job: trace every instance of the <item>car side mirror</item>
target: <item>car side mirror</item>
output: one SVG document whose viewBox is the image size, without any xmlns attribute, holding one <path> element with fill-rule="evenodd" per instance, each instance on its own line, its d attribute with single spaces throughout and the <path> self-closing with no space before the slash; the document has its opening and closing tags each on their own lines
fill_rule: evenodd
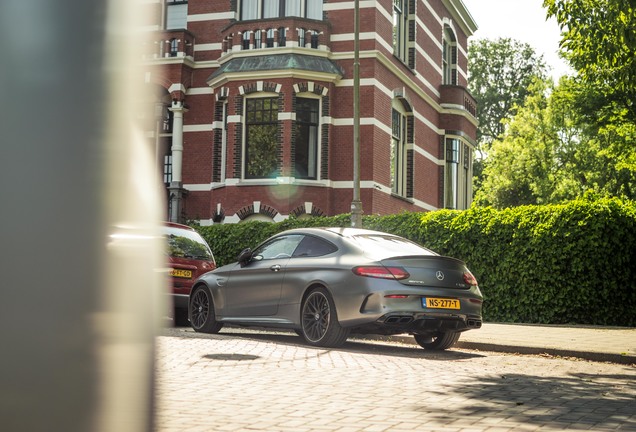
<svg viewBox="0 0 636 432">
<path fill-rule="evenodd" d="M 246 248 L 238 255 L 237 260 L 241 267 L 243 267 L 249 263 L 252 259 L 253 253 L 251 249 L 250 248 Z"/>
</svg>

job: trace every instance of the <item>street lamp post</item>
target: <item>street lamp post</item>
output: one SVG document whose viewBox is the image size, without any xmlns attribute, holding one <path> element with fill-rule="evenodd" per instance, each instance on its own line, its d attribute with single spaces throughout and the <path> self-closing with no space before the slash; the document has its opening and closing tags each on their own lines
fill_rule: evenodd
<svg viewBox="0 0 636 432">
<path fill-rule="evenodd" d="M 359 89 L 360 85 L 359 68 L 359 0 L 354 0 L 354 39 L 353 90 L 353 163 L 353 199 L 351 205 L 351 226 L 362 228 L 362 205 L 360 195 L 360 139 L 359 135 L 360 123 L 360 102 Z"/>
</svg>

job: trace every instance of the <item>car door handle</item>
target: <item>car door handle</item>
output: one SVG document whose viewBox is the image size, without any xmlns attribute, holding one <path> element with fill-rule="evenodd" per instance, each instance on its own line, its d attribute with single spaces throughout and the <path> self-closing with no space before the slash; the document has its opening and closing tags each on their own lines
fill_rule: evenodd
<svg viewBox="0 0 636 432">
<path fill-rule="evenodd" d="M 273 271 L 276 272 L 280 271 L 281 267 L 280 265 L 274 265 L 270 267 L 270 271 L 271 270 Z"/>
</svg>

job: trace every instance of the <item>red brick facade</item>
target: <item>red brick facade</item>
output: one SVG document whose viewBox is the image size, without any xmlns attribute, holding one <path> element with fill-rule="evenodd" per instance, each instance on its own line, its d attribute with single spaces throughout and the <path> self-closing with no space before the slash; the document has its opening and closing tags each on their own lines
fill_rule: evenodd
<svg viewBox="0 0 636 432">
<path fill-rule="evenodd" d="M 260 14 L 266 7 L 262 0 L 190 0 L 186 2 L 147 1 L 150 37 L 145 50 L 146 84 L 154 87 L 157 126 L 149 134 L 157 147 L 158 166 L 169 160 L 166 187 L 172 209 L 167 218 L 179 220 L 196 220 L 203 224 L 236 222 L 255 217 L 278 220 L 291 216 L 332 215 L 350 212 L 353 190 L 353 105 L 354 13 L 352 1 L 325 0 L 322 5 L 322 20 L 285 15 L 284 5 L 276 18 L 242 20 L 242 8 L 256 3 Z M 467 91 L 467 38 L 477 28 L 460 0 L 382 0 L 360 3 L 360 159 L 361 199 L 364 214 L 385 214 L 470 206 L 473 144 L 476 133 L 475 102 Z M 266 114 L 258 108 L 254 118 L 249 116 L 249 107 L 275 106 L 266 126 L 259 124 Z M 250 164 L 263 158 L 273 169 L 262 175 Z M 449 165 L 449 144 L 453 139 L 457 149 L 456 165 Z M 400 43 L 393 40 L 395 19 L 403 23 Z M 318 109 L 310 116 L 296 108 L 300 102 Z M 174 7 L 187 12 L 179 23 Z M 298 168 L 311 168 L 312 175 L 299 174 Z M 261 153 L 269 145 L 269 154 Z"/>
</svg>

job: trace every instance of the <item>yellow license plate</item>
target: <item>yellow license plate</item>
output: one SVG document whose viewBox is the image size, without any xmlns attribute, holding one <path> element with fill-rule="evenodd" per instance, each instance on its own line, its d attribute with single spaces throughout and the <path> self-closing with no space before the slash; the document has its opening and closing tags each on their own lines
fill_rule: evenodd
<svg viewBox="0 0 636 432">
<path fill-rule="evenodd" d="M 171 269 L 169 273 L 170 276 L 181 278 L 191 278 L 192 276 L 192 271 L 190 270 L 175 269 Z"/>
<path fill-rule="evenodd" d="M 458 299 L 438 298 L 423 298 L 423 306 L 427 308 L 442 309 L 460 309 L 460 302 Z"/>
</svg>

